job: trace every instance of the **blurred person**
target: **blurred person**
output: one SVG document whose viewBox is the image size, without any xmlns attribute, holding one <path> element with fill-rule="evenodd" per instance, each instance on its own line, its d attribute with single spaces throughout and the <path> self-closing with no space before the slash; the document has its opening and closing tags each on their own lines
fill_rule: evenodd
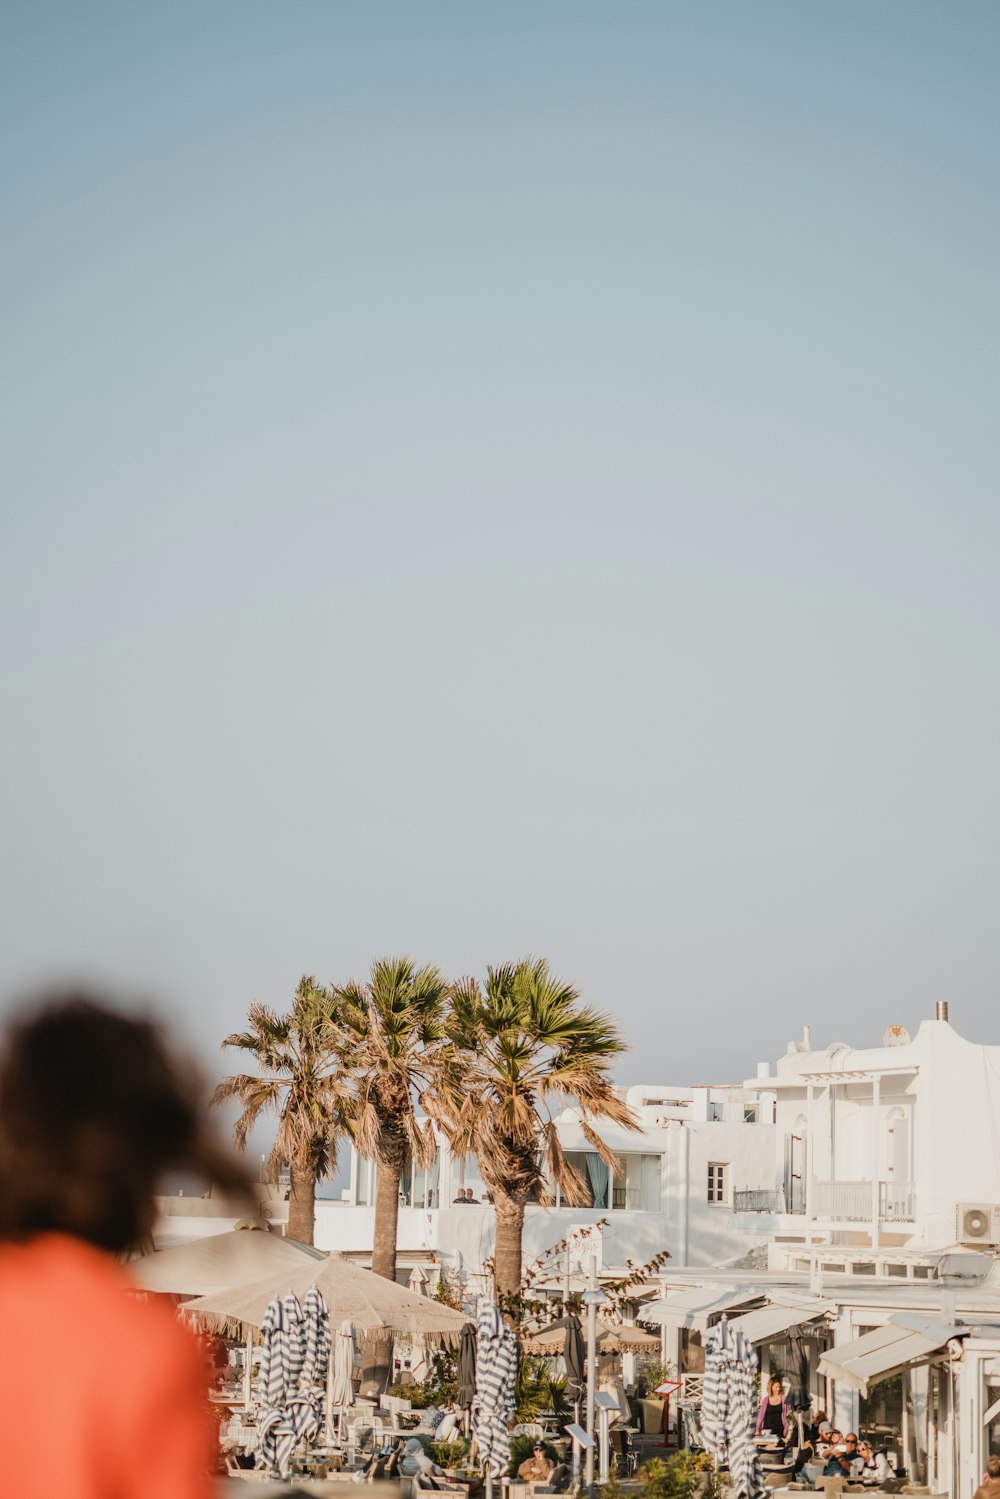
<svg viewBox="0 0 1000 1499">
<path fill-rule="evenodd" d="M 986 1471 L 983 1475 L 982 1484 L 976 1489 L 973 1499 L 1000 1499 L 1000 1457 L 992 1455 L 987 1459 Z"/>
<path fill-rule="evenodd" d="M 125 1017 L 82 996 L 67 994 L 12 1022 L 0 1046 L 0 1319 L 5 1347 L 0 1366 L 4 1492 L 29 1499 L 210 1499 L 213 1435 L 206 1399 L 205 1358 L 199 1342 L 165 1306 L 139 1299 L 116 1257 L 150 1240 L 155 1218 L 154 1194 L 165 1169 L 190 1167 L 224 1190 L 249 1191 L 237 1161 L 207 1137 L 194 1091 L 152 1022 Z"/>
</svg>

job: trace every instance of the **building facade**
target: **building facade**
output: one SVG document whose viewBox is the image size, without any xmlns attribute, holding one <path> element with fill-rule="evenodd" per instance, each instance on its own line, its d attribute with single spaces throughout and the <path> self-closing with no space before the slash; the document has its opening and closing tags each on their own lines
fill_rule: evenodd
<svg viewBox="0 0 1000 1499">
<path fill-rule="evenodd" d="M 756 1215 L 736 1214 L 733 1205 L 740 1193 L 760 1191 L 770 1184 L 775 1147 L 772 1098 L 741 1087 L 642 1085 L 624 1090 L 639 1127 L 635 1132 L 598 1124 L 597 1132 L 615 1154 L 618 1166 L 609 1168 L 586 1140 L 578 1114 L 569 1108 L 556 1121 L 561 1146 L 588 1186 L 589 1203 L 572 1207 L 556 1198 L 555 1205 L 528 1204 L 525 1217 L 524 1258 L 526 1266 L 571 1233 L 575 1238 L 601 1224 L 599 1234 L 588 1238 L 588 1254 L 596 1248 L 605 1279 L 664 1250 L 679 1264 L 721 1264 L 767 1242 L 768 1225 Z M 493 1251 L 496 1222 L 476 1159 L 453 1157 L 442 1138 L 430 1167 L 405 1173 L 401 1186 L 398 1239 L 401 1280 L 416 1268 L 431 1278 L 436 1268 L 457 1274 L 462 1282 L 481 1281 Z M 376 1165 L 352 1154 L 350 1184 L 339 1201 L 317 1203 L 316 1245 L 366 1259 L 373 1241 Z M 471 1191 L 472 1202 L 458 1201 Z"/>
<path fill-rule="evenodd" d="M 770 1189 L 758 1199 L 738 1198 L 737 1205 L 767 1219 L 775 1257 L 804 1244 L 938 1250 L 958 1243 L 989 1250 L 1000 1244 L 1000 1047 L 969 1043 L 952 1028 L 943 1005 L 936 1019 L 924 1021 L 912 1041 L 899 1027 L 890 1027 L 880 1048 L 853 1049 L 840 1042 L 815 1051 L 807 1038 L 791 1044 L 772 1072 L 764 1065 L 746 1086 L 776 1099 L 776 1153 Z"/>
</svg>

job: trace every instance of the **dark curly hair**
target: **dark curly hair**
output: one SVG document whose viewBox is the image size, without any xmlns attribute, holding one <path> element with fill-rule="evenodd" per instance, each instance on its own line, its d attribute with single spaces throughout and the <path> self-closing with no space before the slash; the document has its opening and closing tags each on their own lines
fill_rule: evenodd
<svg viewBox="0 0 1000 1499">
<path fill-rule="evenodd" d="M 213 1140 L 206 1129 L 195 1085 L 173 1056 L 157 1025 L 148 1020 L 127 1017 L 80 993 L 56 995 L 9 1026 L 0 1054 L 0 1239 L 21 1239 L 40 1232 L 66 1232 L 115 1253 L 148 1241 L 155 1215 L 154 1195 L 164 1170 L 189 1167 L 221 1188 L 242 1195 L 248 1193 L 247 1177 L 233 1155 Z"/>
</svg>

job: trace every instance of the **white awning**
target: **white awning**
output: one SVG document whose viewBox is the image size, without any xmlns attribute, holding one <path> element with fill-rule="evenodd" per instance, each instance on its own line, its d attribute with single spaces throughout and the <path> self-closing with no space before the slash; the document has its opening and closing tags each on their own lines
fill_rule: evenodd
<svg viewBox="0 0 1000 1499">
<path fill-rule="evenodd" d="M 729 1322 L 731 1330 L 741 1330 L 751 1343 L 761 1343 L 778 1336 L 794 1326 L 811 1322 L 833 1310 L 830 1304 L 818 1301 L 794 1305 L 774 1303 L 747 1313 Z"/>
<path fill-rule="evenodd" d="M 673 1293 L 663 1300 L 645 1304 L 639 1314 L 641 1321 L 681 1328 L 707 1329 L 710 1315 L 726 1311 L 735 1306 L 743 1306 L 760 1299 L 764 1293 L 757 1287 L 735 1288 L 731 1284 L 699 1287 Z"/>
<path fill-rule="evenodd" d="M 904 1314 L 892 1319 L 888 1324 L 849 1342 L 841 1344 L 822 1355 L 819 1365 L 819 1372 L 867 1396 L 869 1384 L 874 1384 L 914 1361 L 925 1359 L 942 1348 L 963 1330 L 947 1324 Z"/>
</svg>

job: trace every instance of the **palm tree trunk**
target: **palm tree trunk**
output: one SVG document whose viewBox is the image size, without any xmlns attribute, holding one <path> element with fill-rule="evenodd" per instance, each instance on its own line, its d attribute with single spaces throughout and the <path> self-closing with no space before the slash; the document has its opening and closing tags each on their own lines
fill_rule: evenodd
<svg viewBox="0 0 1000 1499">
<path fill-rule="evenodd" d="M 314 1168 L 309 1164 L 297 1164 L 293 1162 L 290 1169 L 289 1215 L 285 1236 L 309 1245 L 314 1244 L 315 1191 L 316 1177 Z"/>
<path fill-rule="evenodd" d="M 400 1180 L 402 1172 L 402 1163 L 392 1164 L 380 1158 L 377 1174 L 372 1271 L 395 1282 Z"/>
<path fill-rule="evenodd" d="M 500 1191 L 493 1191 L 496 1216 L 495 1269 L 496 1290 L 498 1303 L 502 1305 L 506 1302 L 510 1310 L 516 1314 L 516 1298 L 521 1290 L 522 1248 L 525 1204 Z"/>
</svg>

